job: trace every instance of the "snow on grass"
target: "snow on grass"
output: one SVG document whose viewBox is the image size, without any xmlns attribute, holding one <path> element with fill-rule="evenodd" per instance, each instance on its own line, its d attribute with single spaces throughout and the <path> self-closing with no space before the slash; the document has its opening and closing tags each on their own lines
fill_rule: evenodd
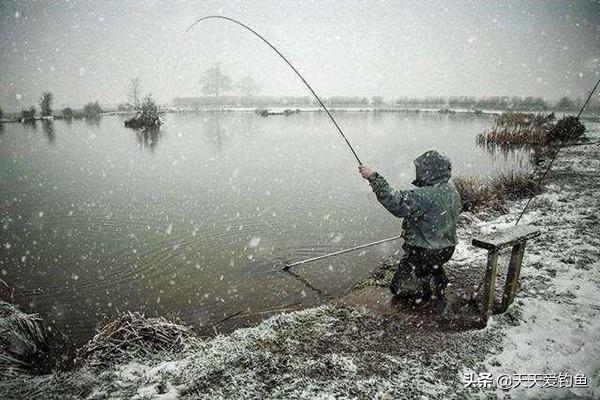
<svg viewBox="0 0 600 400">
<path fill-rule="evenodd" d="M 564 149 L 553 170 L 560 176 L 567 171 L 572 177 L 562 179 L 550 188 L 551 192 L 536 200 L 536 210 L 526 215 L 523 222 L 537 225 L 543 230 L 542 237 L 531 242 L 522 273 L 522 287 L 516 299 L 521 309 L 522 323 L 507 329 L 502 353 L 489 358 L 484 370 L 496 376 L 503 374 L 558 374 L 562 372 L 572 375 L 585 374 L 588 381 L 588 387 L 574 388 L 518 388 L 507 391 L 497 390 L 499 398 L 569 398 L 575 395 L 596 398 L 600 397 L 598 370 L 600 366 L 600 275 L 598 221 L 598 186 L 595 176 L 600 169 L 600 164 L 589 170 L 593 162 L 586 162 L 591 158 L 598 160 L 598 147 L 587 147 L 587 149 Z"/>
</svg>

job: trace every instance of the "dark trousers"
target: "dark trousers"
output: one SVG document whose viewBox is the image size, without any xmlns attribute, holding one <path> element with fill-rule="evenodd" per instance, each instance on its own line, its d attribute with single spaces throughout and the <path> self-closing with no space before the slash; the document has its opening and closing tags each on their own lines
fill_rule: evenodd
<svg viewBox="0 0 600 400">
<path fill-rule="evenodd" d="M 435 291 L 435 295 L 439 297 L 444 295 L 444 290 L 448 283 L 448 279 L 443 268 L 443 264 L 450 260 L 455 249 L 454 246 L 441 249 L 429 249 L 405 245 L 403 248 L 405 252 L 398 265 L 397 269 L 390 285 L 390 290 L 395 296 L 404 297 L 411 297 L 417 299 L 429 299 L 432 295 L 431 281 L 433 281 Z"/>
</svg>

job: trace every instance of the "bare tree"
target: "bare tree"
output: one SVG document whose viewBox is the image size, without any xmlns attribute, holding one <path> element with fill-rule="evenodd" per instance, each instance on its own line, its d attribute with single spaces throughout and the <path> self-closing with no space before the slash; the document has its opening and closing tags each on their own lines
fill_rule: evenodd
<svg viewBox="0 0 600 400">
<path fill-rule="evenodd" d="M 39 102 L 41 115 L 42 117 L 51 116 L 52 114 L 52 105 L 53 97 L 52 93 L 48 92 L 44 92 L 41 97 Z"/>
<path fill-rule="evenodd" d="M 249 77 L 244 77 L 238 82 L 236 86 L 241 95 L 248 97 L 250 97 L 260 91 L 260 88 L 253 78 Z"/>
<path fill-rule="evenodd" d="M 136 109 L 139 107 L 141 94 L 141 80 L 137 77 L 131 79 L 128 88 L 128 100 L 131 105 Z"/>
<path fill-rule="evenodd" d="M 206 70 L 200 80 L 202 92 L 210 95 L 214 95 L 217 99 L 223 92 L 231 89 L 231 78 L 223 73 L 218 63 L 213 65 L 213 66 Z"/>
</svg>

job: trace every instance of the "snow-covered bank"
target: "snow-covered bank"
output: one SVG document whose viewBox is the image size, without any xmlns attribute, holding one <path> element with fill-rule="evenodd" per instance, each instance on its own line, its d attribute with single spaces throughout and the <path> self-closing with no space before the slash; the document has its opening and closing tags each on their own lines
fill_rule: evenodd
<svg viewBox="0 0 600 400">
<path fill-rule="evenodd" d="M 486 330 L 450 329 L 424 313 L 380 313 L 375 307 L 343 306 L 334 302 L 317 308 L 274 316 L 256 327 L 243 329 L 171 351 L 155 351 L 115 354 L 115 363 L 99 366 L 85 363 L 73 371 L 35 377 L 23 376 L 0 384 L 0 398 L 121 399 L 274 398 L 403 398 L 407 399 L 524 398 L 572 398 L 576 396 L 599 397 L 598 372 L 600 353 L 600 271 L 599 191 L 600 145 L 585 145 L 564 148 L 550 173 L 548 191 L 536 199 L 522 223 L 537 225 L 543 235 L 528 244 L 522 273 L 522 285 L 515 302 L 504 315 L 494 315 Z M 519 202 L 512 205 L 510 214 L 496 218 L 470 217 L 460 231 L 461 242 L 449 268 L 459 280 L 464 267 L 484 267 L 486 253 L 469 245 L 473 235 L 512 225 L 524 202 Z M 524 383 L 510 391 L 464 383 L 466 378 L 485 373 L 497 379 L 501 374 L 586 375 L 588 385 L 577 388 L 535 387 L 528 389 Z"/>
<path fill-rule="evenodd" d="M 487 359 L 486 370 L 496 376 L 503 374 L 535 374 L 558 375 L 564 373 L 571 375 L 583 374 L 587 379 L 587 387 L 573 388 L 541 388 L 539 384 L 530 389 L 521 387 L 507 392 L 498 391 L 498 396 L 508 398 L 571 398 L 575 395 L 600 399 L 599 369 L 600 365 L 600 218 L 600 178 L 600 145 L 565 147 L 555 163 L 549 179 L 552 183 L 548 187 L 548 192 L 537 199 L 531 212 L 524 217 L 524 222 L 538 226 L 542 231 L 542 239 L 532 242 L 529 247 L 526 265 L 522 272 L 522 286 L 517 298 L 521 312 L 521 323 L 507 329 L 502 352 Z M 498 226 L 512 221 L 510 215 L 492 221 Z M 492 227 L 492 223 L 485 223 L 482 228 Z"/>
<path fill-rule="evenodd" d="M 313 309 L 275 316 L 256 327 L 237 330 L 232 334 L 213 338 L 176 353 L 150 353 L 145 356 L 123 355 L 118 363 L 102 368 L 85 366 L 74 371 L 39 377 L 16 379 L 3 384 L 4 398 L 170 399 L 221 398 L 328 398 L 335 396 L 346 398 L 376 397 L 381 398 L 447 398 L 450 392 L 458 399 L 468 394 L 456 376 L 464 364 L 474 367 L 497 336 L 495 329 L 446 336 L 434 332 L 426 338 L 411 338 L 414 327 L 406 328 L 385 317 L 361 310 L 328 305 Z"/>
</svg>

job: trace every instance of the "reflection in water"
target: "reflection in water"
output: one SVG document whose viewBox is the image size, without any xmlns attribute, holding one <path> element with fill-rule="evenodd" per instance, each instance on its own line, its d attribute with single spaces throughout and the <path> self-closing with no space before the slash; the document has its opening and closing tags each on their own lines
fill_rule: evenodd
<svg viewBox="0 0 600 400">
<path fill-rule="evenodd" d="M 213 120 L 214 124 L 214 130 L 213 128 L 214 135 L 217 145 L 218 151 L 222 151 L 223 140 L 222 137 L 224 133 L 222 130 L 221 124 L 220 113 L 215 111 Z"/>
<path fill-rule="evenodd" d="M 36 120 L 26 120 L 22 122 L 23 126 L 30 130 L 35 131 L 37 131 L 37 125 Z"/>
<path fill-rule="evenodd" d="M 90 126 L 98 127 L 100 126 L 101 118 L 100 116 L 91 116 L 93 117 L 88 117 L 84 118 L 85 123 Z"/>
<path fill-rule="evenodd" d="M 479 147 L 484 148 L 495 162 L 501 161 L 507 164 L 517 165 L 521 168 L 527 169 L 531 164 L 538 165 L 553 157 L 556 150 L 555 146 L 549 145 L 544 146 L 542 145 L 516 144 L 510 145 L 487 142 L 485 143 L 477 143 Z"/>
<path fill-rule="evenodd" d="M 226 146 L 234 141 L 233 135 L 243 135 L 246 137 L 252 137 L 257 131 L 255 119 L 246 119 L 242 122 L 231 118 L 231 115 L 222 111 L 215 110 L 203 113 L 203 122 L 201 131 L 202 135 L 215 150 L 219 153 L 224 151 Z"/>
<path fill-rule="evenodd" d="M 228 139 L 226 132 L 222 127 L 221 114 L 219 111 L 213 111 L 208 113 L 208 118 L 203 118 L 204 122 L 202 132 L 204 137 L 208 139 L 209 143 L 213 144 L 218 152 L 222 152 L 223 148 L 223 138 Z"/>
<path fill-rule="evenodd" d="M 53 121 L 49 120 L 42 120 L 42 126 L 43 130 L 47 137 L 49 143 L 53 143 L 55 139 L 54 131 L 53 126 Z"/>
<path fill-rule="evenodd" d="M 139 146 L 148 149 L 153 152 L 158 144 L 159 140 L 162 135 L 162 133 L 159 127 L 154 127 L 147 129 L 139 130 L 135 130 L 136 134 L 136 138 Z"/>
</svg>

